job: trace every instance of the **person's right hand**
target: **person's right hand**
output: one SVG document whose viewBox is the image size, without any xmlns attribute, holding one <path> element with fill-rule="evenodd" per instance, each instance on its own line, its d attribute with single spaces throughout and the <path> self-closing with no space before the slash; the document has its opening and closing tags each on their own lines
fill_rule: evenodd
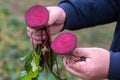
<svg viewBox="0 0 120 80">
<path fill-rule="evenodd" d="M 46 26 L 49 26 L 49 28 L 51 35 L 53 35 L 59 32 L 63 29 L 64 23 L 65 23 L 66 15 L 63 9 L 59 7 L 55 6 L 51 7 L 47 7 L 47 8 L 49 12 L 49 18 L 48 22 Z M 27 31 L 28 35 L 29 36 L 31 41 L 33 41 L 34 44 L 40 44 L 41 42 L 41 31 L 39 30 L 37 30 L 27 27 Z M 46 37 L 44 34 L 46 32 L 43 32 L 43 39 Z"/>
<path fill-rule="evenodd" d="M 66 70 L 72 74 L 83 79 L 84 80 L 102 80 L 106 78 L 107 78 L 109 70 L 110 58 L 110 52 L 108 50 L 101 48 L 95 47 L 92 47 L 88 48 L 76 48 L 73 52 L 71 56 L 65 55 L 63 56 L 63 60 Z M 86 58 L 83 60 L 78 59 L 82 56 Z M 75 56 L 72 56 L 73 55 Z"/>
</svg>

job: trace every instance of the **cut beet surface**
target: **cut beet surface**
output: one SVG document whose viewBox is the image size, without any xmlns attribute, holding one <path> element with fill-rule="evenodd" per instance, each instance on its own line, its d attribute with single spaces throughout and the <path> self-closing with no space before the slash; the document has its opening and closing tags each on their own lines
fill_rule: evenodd
<svg viewBox="0 0 120 80">
<path fill-rule="evenodd" d="M 77 37 L 73 34 L 69 32 L 65 32 L 63 33 L 62 33 L 56 37 L 56 39 L 52 42 L 51 47 L 53 50 L 55 52 L 59 54 L 64 54 L 62 55 L 70 53 L 77 47 Z"/>
<path fill-rule="evenodd" d="M 49 13 L 47 9 L 46 8 L 46 7 L 40 5 L 37 5 L 33 6 L 29 9 L 28 10 L 25 15 L 25 20 L 28 27 L 35 28 L 43 27 L 48 21 L 49 17 Z"/>
</svg>

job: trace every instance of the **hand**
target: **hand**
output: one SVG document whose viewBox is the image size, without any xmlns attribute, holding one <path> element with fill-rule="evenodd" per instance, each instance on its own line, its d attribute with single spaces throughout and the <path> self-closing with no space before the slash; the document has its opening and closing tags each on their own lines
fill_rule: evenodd
<svg viewBox="0 0 120 80">
<path fill-rule="evenodd" d="M 74 75 L 79 77 L 85 80 L 99 80 L 107 78 L 109 66 L 110 59 L 110 55 L 109 51 L 106 50 L 101 48 L 77 48 L 73 53 L 74 56 L 69 56 L 67 55 L 63 57 L 64 64 L 67 71 Z M 78 57 L 82 56 L 86 57 L 86 60 L 84 61 L 78 61 L 77 57 L 73 57 L 75 56 L 80 56 Z"/>
<path fill-rule="evenodd" d="M 59 7 L 55 6 L 51 7 L 47 7 L 47 8 L 49 12 L 49 18 L 48 22 L 46 26 L 49 26 L 49 28 L 51 35 L 53 35 L 57 33 L 63 29 L 64 24 L 66 16 L 66 15 L 63 9 Z M 27 30 L 28 36 L 29 36 L 31 41 L 32 41 L 32 39 L 34 44 L 38 44 L 41 43 L 41 37 L 40 39 L 41 35 L 41 31 L 39 30 L 32 29 L 28 27 L 27 26 Z M 43 38 L 45 39 L 45 34 L 43 34 Z"/>
</svg>

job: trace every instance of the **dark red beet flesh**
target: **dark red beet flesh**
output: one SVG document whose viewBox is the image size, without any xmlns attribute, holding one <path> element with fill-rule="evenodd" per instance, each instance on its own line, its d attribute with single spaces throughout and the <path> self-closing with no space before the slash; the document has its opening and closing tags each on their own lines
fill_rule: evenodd
<svg viewBox="0 0 120 80">
<path fill-rule="evenodd" d="M 25 20 L 28 27 L 35 28 L 41 27 L 47 23 L 49 18 L 49 13 L 47 9 L 46 8 L 46 7 L 40 5 L 37 5 L 33 6 L 29 9 L 28 10 L 25 15 Z"/>
<path fill-rule="evenodd" d="M 69 32 L 65 32 L 63 33 L 62 33 L 56 37 L 56 39 L 52 42 L 51 47 L 53 50 L 55 52 L 59 54 L 67 54 L 73 51 L 77 46 L 77 37 L 73 34 Z"/>
</svg>

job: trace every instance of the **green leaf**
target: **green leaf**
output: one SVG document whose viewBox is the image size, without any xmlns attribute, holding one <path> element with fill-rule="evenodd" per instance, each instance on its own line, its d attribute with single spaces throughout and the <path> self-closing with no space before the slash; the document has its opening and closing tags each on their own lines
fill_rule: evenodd
<svg viewBox="0 0 120 80">
<path fill-rule="evenodd" d="M 40 55 L 41 54 L 37 54 L 35 51 L 33 55 L 32 54 L 28 54 L 28 55 L 20 59 L 25 61 L 25 66 L 24 64 L 25 70 L 26 71 L 22 72 L 21 76 L 22 76 L 20 80 L 32 80 L 33 78 L 37 78 L 38 74 L 39 74 L 39 70 L 42 68 L 39 67 Z"/>
<path fill-rule="evenodd" d="M 28 54 L 25 58 L 23 58 L 25 61 L 25 65 L 24 66 L 27 73 L 30 71 L 31 67 L 32 57 L 32 53 Z"/>
<path fill-rule="evenodd" d="M 34 53 L 34 58 L 32 59 L 34 59 L 36 64 L 38 65 L 36 66 L 39 66 L 40 56 L 41 55 L 38 55 L 35 51 Z"/>
<path fill-rule="evenodd" d="M 20 61 L 24 61 L 26 57 L 26 56 L 23 57 L 22 58 L 21 56 Z"/>
<path fill-rule="evenodd" d="M 38 80 L 59 80 L 55 77 L 54 76 L 48 69 L 47 72 L 45 68 L 40 74 L 39 72 L 39 75 Z"/>
<path fill-rule="evenodd" d="M 32 78 L 28 75 L 27 74 L 24 78 L 24 80 L 32 80 Z"/>
<path fill-rule="evenodd" d="M 20 57 L 20 61 L 25 61 L 26 62 L 30 60 L 32 60 L 32 53 L 29 53 L 29 54 L 21 58 Z"/>
<path fill-rule="evenodd" d="M 30 71 L 29 74 L 30 77 L 32 78 L 36 78 L 38 76 L 39 72 L 37 69 L 35 72 Z"/>
<path fill-rule="evenodd" d="M 32 61 L 32 53 L 30 53 L 24 58 L 25 62 Z"/>
<path fill-rule="evenodd" d="M 24 66 L 27 73 L 31 70 L 31 61 L 27 62 L 26 62 Z"/>
<path fill-rule="evenodd" d="M 38 71 L 38 66 L 36 64 L 34 60 L 33 59 L 31 63 L 32 69 L 32 70 L 34 73 L 37 69 Z"/>
<path fill-rule="evenodd" d="M 36 65 L 40 71 L 42 69 L 39 65 L 40 59 L 40 54 L 37 54 L 35 51 L 34 54 L 33 60 L 35 61 Z"/>
<path fill-rule="evenodd" d="M 33 78 L 37 78 L 37 77 L 39 73 L 39 71 L 37 70 L 33 72 L 31 71 L 30 70 L 28 74 L 26 71 L 22 71 L 18 78 L 18 80 L 32 80 Z"/>
<path fill-rule="evenodd" d="M 30 80 L 34 78 L 38 78 L 37 77 L 39 73 L 39 68 L 40 70 L 39 65 L 39 61 L 40 57 L 39 56 L 35 51 L 33 56 L 31 55 L 27 56 L 25 60 L 26 62 L 25 67 L 25 71 L 26 69 L 27 75 L 25 76 L 25 80 Z"/>
<path fill-rule="evenodd" d="M 24 80 L 24 78 L 27 74 L 26 71 L 22 71 L 18 77 L 18 80 Z"/>
</svg>

